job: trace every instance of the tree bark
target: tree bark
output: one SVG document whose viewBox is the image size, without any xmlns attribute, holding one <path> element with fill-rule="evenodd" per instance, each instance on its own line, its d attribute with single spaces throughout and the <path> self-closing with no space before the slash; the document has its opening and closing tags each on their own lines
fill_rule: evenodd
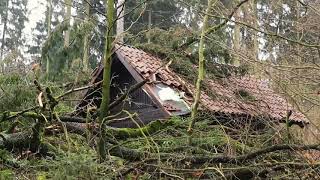
<svg viewBox="0 0 320 180">
<path fill-rule="evenodd" d="M 159 131 L 170 126 L 172 126 L 176 125 L 180 122 L 177 120 L 169 119 L 171 120 L 166 120 L 162 121 L 160 120 L 154 121 L 141 128 L 115 128 L 108 126 L 106 126 L 107 131 L 114 137 L 118 139 L 124 140 L 128 138 L 132 138 L 141 137 L 145 135 L 149 135 Z M 81 135 L 86 135 L 86 131 L 88 131 L 89 130 L 87 124 L 82 123 L 66 122 L 65 124 L 69 132 L 72 132 Z M 99 132 L 99 128 L 94 124 L 92 124 L 90 130 L 93 134 L 98 134 Z"/>
<path fill-rule="evenodd" d="M 7 112 L 0 114 L 0 122 L 7 121 L 15 118 L 16 117 L 20 116 L 28 118 L 38 119 L 45 120 L 45 119 L 49 120 L 52 118 L 49 116 L 43 116 L 33 112 L 26 112 L 20 111 L 22 112 Z M 84 118 L 74 117 L 65 116 L 61 116 L 63 117 L 59 117 L 61 121 L 66 122 L 74 122 L 81 123 L 85 123 L 88 121 Z"/>
<path fill-rule="evenodd" d="M 179 159 L 179 163 L 187 163 L 187 161 L 190 165 L 211 164 L 217 164 L 221 163 L 226 164 L 231 164 L 235 165 L 242 164 L 249 161 L 254 159 L 260 156 L 279 151 L 292 151 L 311 150 L 315 150 L 320 151 L 320 144 L 308 145 L 299 145 L 283 144 L 281 145 L 275 145 L 258 150 L 243 155 L 235 156 L 216 156 L 194 155 L 190 156 L 170 154 L 165 153 L 157 154 L 148 153 L 144 153 L 140 151 L 118 146 L 109 150 L 111 155 L 120 157 L 129 160 L 141 160 L 148 156 L 149 162 L 153 160 L 157 161 L 160 155 L 161 161 L 166 161 L 170 159 Z"/>
<path fill-rule="evenodd" d="M 259 49 L 258 32 L 254 30 L 252 32 L 253 47 L 252 52 L 252 56 L 254 60 L 254 69 L 255 73 L 259 78 L 262 74 L 260 73 L 264 71 L 263 70 L 259 63 L 259 56 L 258 58 L 259 53 Z M 258 1 L 254 0 L 251 2 L 250 3 L 252 11 L 252 26 L 256 29 L 258 29 L 258 21 L 259 23 L 257 8 L 257 2 Z"/>
<path fill-rule="evenodd" d="M 51 27 L 52 11 L 52 0 L 48 0 L 48 9 L 47 30 L 48 30 L 47 33 L 48 34 L 47 37 L 49 38 L 51 35 Z M 50 60 L 47 54 L 46 61 L 46 72 L 47 78 L 49 78 L 50 68 Z"/>
<path fill-rule="evenodd" d="M 209 0 L 208 2 L 208 6 L 206 10 L 206 14 L 203 21 L 202 34 L 201 32 L 199 47 L 199 59 L 198 78 L 196 84 L 196 93 L 193 105 L 192 104 L 191 121 L 188 129 L 189 137 L 189 145 L 191 145 L 192 141 L 192 133 L 194 125 L 196 120 L 196 116 L 198 111 L 199 102 L 200 102 L 201 89 L 201 85 L 205 75 L 205 66 L 204 47 L 206 32 L 208 28 L 208 21 L 209 17 L 208 14 L 210 13 L 212 4 L 213 4 L 213 0 Z"/>
<path fill-rule="evenodd" d="M 106 158 L 106 136 L 104 119 L 108 114 L 109 110 L 110 96 L 110 88 L 111 74 L 112 52 L 112 45 L 114 37 L 113 26 L 115 9 L 114 6 L 114 0 L 106 0 L 106 6 L 107 20 L 108 24 L 106 32 L 106 41 L 105 46 L 104 61 L 104 65 L 102 95 L 102 100 L 99 111 L 99 120 L 101 132 L 100 131 L 100 136 L 98 144 L 98 149 L 100 161 L 104 161 Z"/>
</svg>

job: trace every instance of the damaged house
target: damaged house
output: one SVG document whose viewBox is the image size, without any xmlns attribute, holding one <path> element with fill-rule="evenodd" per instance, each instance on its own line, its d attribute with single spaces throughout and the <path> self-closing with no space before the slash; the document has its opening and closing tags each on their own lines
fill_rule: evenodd
<svg viewBox="0 0 320 180">
<path fill-rule="evenodd" d="M 135 123 L 132 119 L 126 118 L 128 115 L 124 113 L 121 120 L 112 122 L 110 125 L 116 127 L 135 127 L 136 123 L 145 124 L 158 119 L 165 119 L 171 116 L 182 116 L 190 114 L 193 97 L 195 90 L 194 83 L 186 81 L 182 76 L 172 70 L 169 65 L 163 60 L 144 51 L 130 46 L 120 45 L 116 45 L 113 56 L 112 69 L 111 102 L 115 100 L 132 86 L 143 81 L 147 81 L 143 86 L 130 94 L 127 99 L 110 110 L 113 115 L 124 110 L 137 114 L 134 117 Z M 301 127 L 309 123 L 308 119 L 301 113 L 294 110 L 292 106 L 282 97 L 270 88 L 270 82 L 256 79 L 248 75 L 238 76 L 232 73 L 230 76 L 222 78 L 208 78 L 205 82 L 205 87 L 201 95 L 200 106 L 202 112 L 206 113 L 210 113 L 210 117 L 213 117 L 219 121 L 247 122 L 249 120 L 252 122 L 271 121 L 276 123 L 283 122 L 281 123 L 289 122 L 290 125 L 295 124 Z M 96 108 L 100 105 L 101 99 L 101 83 L 100 86 L 95 87 L 87 91 L 83 99 L 77 106 L 77 112 L 79 116 L 85 116 L 89 108 Z M 101 65 L 95 69 L 91 83 L 97 83 L 102 80 L 103 70 L 103 66 Z M 217 68 L 228 65 L 217 64 Z"/>
</svg>

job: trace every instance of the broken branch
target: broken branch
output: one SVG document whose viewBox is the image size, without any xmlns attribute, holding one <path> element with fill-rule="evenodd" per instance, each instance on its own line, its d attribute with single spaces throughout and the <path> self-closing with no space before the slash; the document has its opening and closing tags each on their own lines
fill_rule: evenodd
<svg viewBox="0 0 320 180">
<path fill-rule="evenodd" d="M 148 80 L 146 79 L 130 87 L 129 90 L 122 95 L 117 99 L 114 102 L 110 103 L 109 108 L 110 109 L 111 109 L 118 105 L 119 104 L 128 97 L 128 95 L 135 91 L 141 87 L 146 83 L 147 83 Z"/>
<path fill-rule="evenodd" d="M 88 89 L 95 87 L 101 84 L 102 82 L 103 81 L 99 81 L 99 82 L 86 86 L 73 89 L 70 90 L 61 95 L 60 95 L 55 98 L 59 100 L 60 99 L 61 99 L 66 96 L 72 93 Z"/>
</svg>

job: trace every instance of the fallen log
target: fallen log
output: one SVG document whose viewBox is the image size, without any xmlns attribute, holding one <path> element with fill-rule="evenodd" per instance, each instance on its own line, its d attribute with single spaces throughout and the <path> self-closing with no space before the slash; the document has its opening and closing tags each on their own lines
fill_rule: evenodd
<svg viewBox="0 0 320 180">
<path fill-rule="evenodd" d="M 1 114 L 0 115 L 0 122 L 1 122 L 13 119 L 19 116 L 20 116 L 24 117 L 29 118 L 44 120 L 51 120 L 51 118 L 50 116 L 46 116 L 38 114 L 39 113 L 24 111 L 20 111 L 22 112 L 5 112 Z M 59 117 L 61 121 L 66 122 L 70 122 L 85 123 L 89 121 L 85 118 L 77 117 L 66 116 L 62 116 L 60 117 Z"/>
<path fill-rule="evenodd" d="M 25 131 L 11 134 L 0 134 L 0 150 L 3 149 L 10 151 L 18 151 L 29 150 L 34 153 L 40 153 L 41 155 L 54 156 L 56 155 L 54 154 L 61 154 L 62 152 L 57 149 L 50 144 L 42 141 L 35 142 L 36 140 L 34 136 L 34 132 L 31 130 L 27 130 L 29 131 Z M 11 164 L 15 166 L 18 164 Z"/>
<path fill-rule="evenodd" d="M 108 126 L 106 126 L 108 134 L 114 137 L 119 140 L 123 140 L 129 138 L 143 137 L 141 136 L 152 134 L 170 126 L 178 125 L 180 121 L 175 119 L 170 119 L 168 120 L 157 120 L 150 123 L 143 127 L 139 128 L 116 128 Z M 89 126 L 86 124 L 74 123 L 70 122 L 66 122 L 65 124 L 68 131 L 82 135 L 85 135 L 87 131 L 89 131 L 94 134 L 98 134 L 99 130 L 99 128 L 98 124 L 89 124 Z"/>
<path fill-rule="evenodd" d="M 4 149 L 11 150 L 15 148 L 30 147 L 31 142 L 33 137 L 32 136 L 33 133 L 30 129 L 30 131 L 26 131 L 17 133 L 9 134 L 1 134 L 0 143 L 0 149 Z"/>
<path fill-rule="evenodd" d="M 263 155 L 274 152 L 279 151 L 295 151 L 300 150 L 298 151 L 305 150 L 316 150 L 320 151 L 320 144 L 310 145 L 296 145 L 285 144 L 281 145 L 276 145 L 272 146 L 249 153 L 244 155 L 234 156 L 209 156 L 199 155 L 183 156 L 175 154 L 162 153 L 158 154 L 146 153 L 140 151 L 127 148 L 123 147 L 119 147 L 117 146 L 113 148 L 110 145 L 111 149 L 109 151 L 111 155 L 116 156 L 129 160 L 142 160 L 147 156 L 149 160 L 153 160 L 157 161 L 160 155 L 161 161 L 166 161 L 172 159 L 178 162 L 184 163 L 195 164 L 203 164 L 207 163 L 212 164 L 222 163 L 237 164 L 241 164 L 249 161 Z"/>
</svg>

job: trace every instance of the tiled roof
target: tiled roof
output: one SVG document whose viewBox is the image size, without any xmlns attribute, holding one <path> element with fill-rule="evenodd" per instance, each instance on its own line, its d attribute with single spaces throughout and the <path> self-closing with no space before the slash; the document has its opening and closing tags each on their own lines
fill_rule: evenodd
<svg viewBox="0 0 320 180">
<path fill-rule="evenodd" d="M 309 123 L 308 119 L 300 112 L 293 110 L 292 106 L 282 97 L 276 93 L 269 87 L 270 83 L 265 80 L 259 80 L 255 78 L 247 76 L 237 77 L 232 75 L 231 77 L 218 80 L 205 80 L 208 87 L 216 97 L 212 97 L 203 92 L 201 95 L 201 106 L 211 111 L 225 113 L 223 114 L 260 116 L 265 116 L 274 119 L 282 119 L 286 117 L 288 110 L 292 110 L 292 114 L 289 119 L 298 123 Z M 161 59 L 143 51 L 133 47 L 116 45 L 116 53 L 122 56 L 124 60 L 128 62 L 143 78 L 150 78 L 150 75 L 155 73 L 159 81 L 173 88 L 185 91 L 187 89 L 193 93 L 195 89 L 195 86 L 181 79 L 179 75 L 166 67 Z M 246 92 L 254 98 L 249 100 L 244 96 L 240 96 L 241 92 Z M 186 100 L 190 105 L 192 102 L 192 98 L 187 98 Z"/>
</svg>

